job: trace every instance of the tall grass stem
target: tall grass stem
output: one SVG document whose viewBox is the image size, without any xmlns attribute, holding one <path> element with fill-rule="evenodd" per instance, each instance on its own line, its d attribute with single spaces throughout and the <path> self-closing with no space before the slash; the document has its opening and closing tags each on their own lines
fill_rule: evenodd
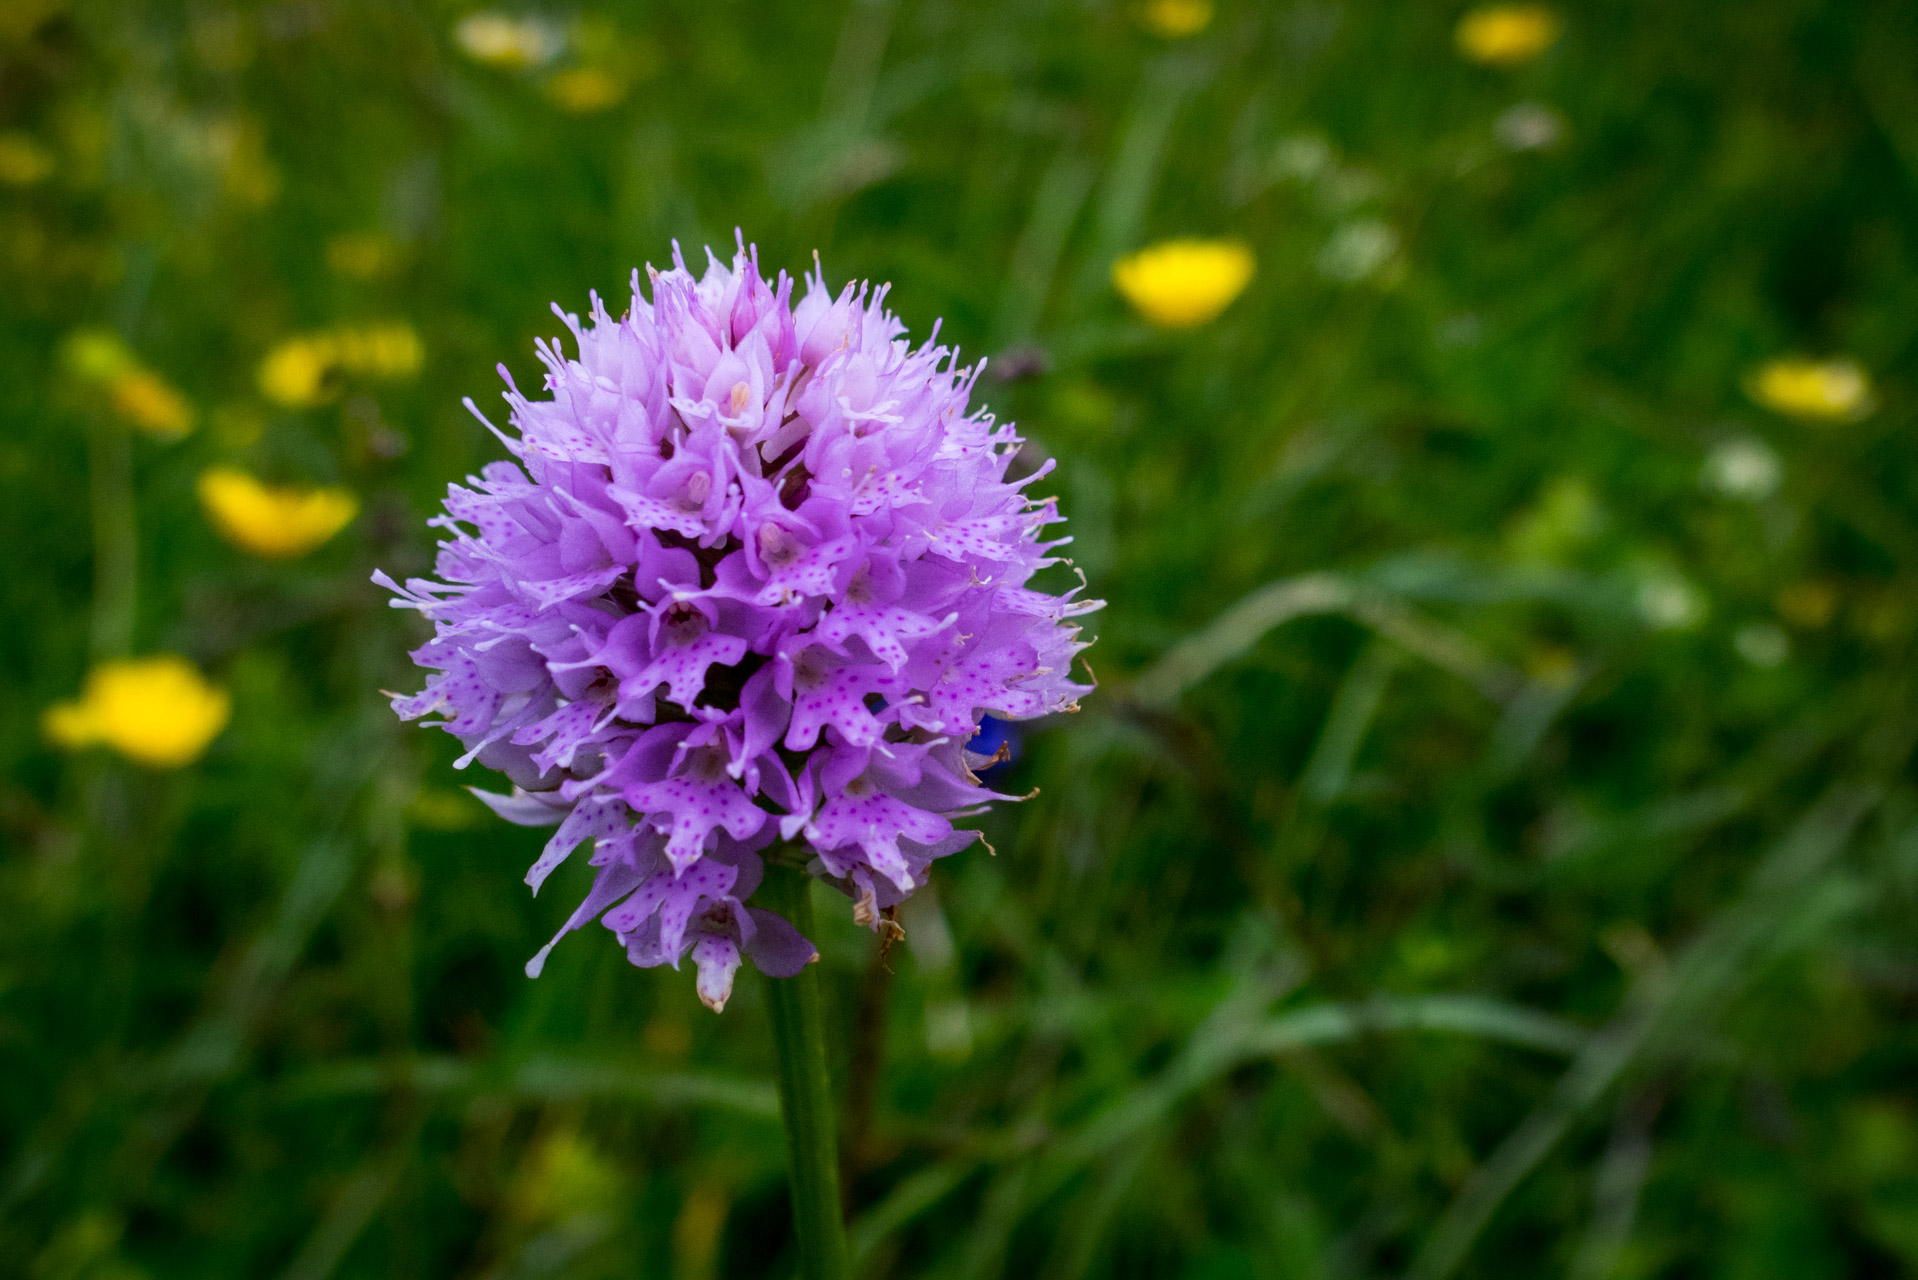
<svg viewBox="0 0 1918 1280">
<path fill-rule="evenodd" d="M 89 641 L 95 658 L 127 656 L 133 648 L 137 610 L 137 536 L 133 473 L 132 442 L 126 429 L 97 417 L 89 431 L 91 504 L 94 545 L 94 598 Z"/>
</svg>

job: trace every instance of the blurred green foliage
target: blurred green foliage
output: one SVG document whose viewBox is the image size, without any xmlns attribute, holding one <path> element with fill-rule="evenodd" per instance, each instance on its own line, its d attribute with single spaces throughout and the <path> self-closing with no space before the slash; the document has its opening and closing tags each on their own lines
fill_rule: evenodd
<svg viewBox="0 0 1918 1280">
<path fill-rule="evenodd" d="M 1167 43 L 1118 3 L 581 4 L 458 42 L 459 6 L 377 0 L 14 3 L 0 22 L 0 513 L 8 539 L 0 586 L 0 1272 L 40 1279 L 776 1275 L 790 1246 L 761 987 L 711 1017 L 680 972 L 639 972 L 590 932 L 563 945 L 538 983 L 519 969 L 578 899 L 578 865 L 535 902 L 518 882 L 540 836 L 496 822 L 458 788 L 452 741 L 398 726 L 376 690 L 414 688 L 415 619 L 386 610 L 368 572 L 418 570 L 441 487 L 499 452 L 458 401 L 491 402 L 498 359 L 536 386 L 532 341 L 643 262 L 747 233 L 769 266 L 889 280 L 906 321 L 999 360 L 980 390 L 1050 457 L 1099 614 L 1101 691 L 1072 724 L 1032 726 L 1002 789 L 1041 794 L 982 819 L 994 846 L 946 863 L 889 958 L 822 899 L 861 1264 L 871 1277 L 1872 1276 L 1918 1273 L 1918 787 L 1915 783 L 1918 473 L 1910 464 L 1918 322 L 1918 13 L 1894 0 L 1630 1 L 1567 8 L 1562 39 L 1535 63 L 1494 71 L 1458 58 L 1452 4 L 1224 1 L 1203 33 Z M 233 692 L 234 722 L 197 766 L 167 774 L 45 743 L 41 710 L 76 693 L 93 656 L 185 652 Z M 1259 275 L 1219 322 L 1172 337 L 1142 327 L 1109 290 L 1110 262 L 1156 237 L 1226 234 L 1253 245 Z M 306 559 L 269 564 L 223 544 L 195 506 L 194 477 L 215 463 L 359 494 L 358 522 Z M 260 397 L 259 361 L 290 336 L 399 320 L 423 337 L 425 369 L 294 411 Z M 198 429 L 177 443 L 130 435 L 60 365 L 63 338 L 104 326 L 195 405 Z M 1755 366 L 1792 351 L 1860 360 L 1877 396 L 1862 420 L 1818 425 L 1767 413 L 1742 390 Z"/>
</svg>

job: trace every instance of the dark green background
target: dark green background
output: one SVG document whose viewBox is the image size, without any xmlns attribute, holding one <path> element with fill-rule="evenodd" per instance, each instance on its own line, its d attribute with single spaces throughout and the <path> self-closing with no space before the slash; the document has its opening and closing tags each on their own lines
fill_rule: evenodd
<svg viewBox="0 0 1918 1280">
<path fill-rule="evenodd" d="M 388 611 L 368 572 L 419 570 L 442 486 L 500 452 L 458 403 L 494 404 L 496 360 L 533 381 L 532 340 L 643 262 L 747 232 L 769 267 L 890 280 L 898 313 L 979 355 L 1037 346 L 1047 372 L 979 390 L 1047 455 L 1096 595 L 1100 691 L 1072 723 L 1035 727 L 1003 787 L 1042 794 L 983 820 L 994 846 L 948 862 L 885 968 L 834 899 L 821 945 L 852 1134 L 854 1232 L 869 1276 L 1877 1277 L 1918 1273 L 1918 791 L 1912 770 L 1918 513 L 1910 456 L 1918 311 L 1918 13 L 1892 0 L 1650 0 L 1566 7 L 1564 38 L 1531 66 L 1492 72 L 1456 56 L 1453 4 L 1226 1 L 1201 37 L 1167 45 L 1118 4 L 913 0 L 777 5 L 728 0 L 550 8 L 632 92 L 589 117 L 556 110 L 543 79 L 464 59 L 451 5 L 305 0 L 254 6 L 75 2 L 0 43 L 0 120 L 53 150 L 53 175 L 0 197 L 0 1272 L 40 1279 L 777 1276 L 790 1245 L 759 980 L 714 1018 L 681 973 L 635 971 L 596 929 L 565 943 L 536 984 L 519 967 L 578 900 L 586 869 L 569 865 L 534 902 L 519 880 L 542 837 L 492 820 L 457 788 L 451 740 L 396 724 L 376 690 L 413 688 L 417 618 Z M 198 766 L 167 775 L 46 747 L 37 718 L 85 677 L 93 580 L 88 438 L 110 430 L 57 373 L 58 341 L 79 325 L 109 325 L 195 402 L 207 424 L 181 444 L 136 440 L 139 651 L 184 651 L 233 690 L 235 721 Z M 366 510 L 341 538 L 291 565 L 247 560 L 203 523 L 191 483 L 213 461 L 356 490 Z M 1221 321 L 1176 337 L 1142 328 L 1109 290 L 1115 255 L 1170 234 L 1233 234 L 1255 247 L 1259 275 Z M 259 357 L 292 333 L 395 317 L 422 333 L 427 368 L 308 413 L 268 412 L 253 387 Z M 1874 374 L 1879 406 L 1861 422 L 1814 426 L 1767 414 L 1740 390 L 1755 365 L 1789 351 L 1855 356 Z M 1743 436 L 1769 442 L 1785 478 L 1762 502 L 1701 487 L 1708 451 Z M 1252 591 L 1339 605 L 1225 642 L 1207 627 Z M 368 283 L 328 272 L 327 239 L 375 230 L 404 247 L 395 273 Z M 1325 253 L 1356 222 L 1397 233 L 1396 255 L 1354 282 Z M 1494 122 L 1525 100 L 1558 113 L 1558 146 L 1515 153 Z M 1836 594 L 1823 626 L 1779 620 L 1777 592 L 1808 581 Z M 1739 656 L 1739 629 L 1785 625 L 1790 656 L 1769 668 Z M 1649 626 L 1645 585 L 1703 607 L 1689 628 Z M 252 137 L 276 183 L 233 182 L 231 138 Z M 1151 664 L 1196 635 L 1187 680 Z M 265 411 L 265 436 L 242 448 L 231 422 Z M 411 445 L 382 459 L 374 423 Z"/>
</svg>

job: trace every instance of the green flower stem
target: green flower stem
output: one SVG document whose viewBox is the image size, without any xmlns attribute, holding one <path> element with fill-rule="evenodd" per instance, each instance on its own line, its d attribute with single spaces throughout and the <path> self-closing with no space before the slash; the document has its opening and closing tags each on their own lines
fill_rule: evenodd
<svg viewBox="0 0 1918 1280">
<path fill-rule="evenodd" d="M 93 657 L 124 657 L 132 651 L 137 609 L 137 534 L 134 503 L 132 443 L 127 430 L 97 415 L 90 429 L 90 480 L 94 549 L 94 596 L 90 638 Z"/>
<path fill-rule="evenodd" d="M 834 1118 L 835 1112 L 828 1062 L 819 982 L 815 966 L 809 965 L 793 978 L 767 980 L 772 1023 L 778 1053 L 779 1091 L 789 1155 L 792 1206 L 804 1280 L 846 1280 L 850 1270 L 842 1213 Z M 770 864 L 755 901 L 781 914 L 808 938 L 814 933 L 809 876 L 795 867 Z"/>
</svg>

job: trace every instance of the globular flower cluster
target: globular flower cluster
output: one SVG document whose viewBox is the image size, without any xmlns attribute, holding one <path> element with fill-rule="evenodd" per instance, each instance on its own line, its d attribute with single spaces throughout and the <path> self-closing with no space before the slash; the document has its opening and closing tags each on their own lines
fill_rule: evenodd
<svg viewBox="0 0 1918 1280">
<path fill-rule="evenodd" d="M 796 973 L 817 951 L 786 919 L 748 903 L 773 844 L 852 898 L 855 919 L 871 928 L 927 877 L 929 864 L 975 839 L 951 821 L 992 799 L 967 748 L 985 713 L 1016 720 L 1071 709 L 1089 687 L 1072 680 L 1079 616 L 1099 603 L 1027 587 L 1061 543 L 1041 538 L 1057 509 L 1026 491 L 1050 466 L 1008 479 L 1021 438 L 967 401 L 978 373 L 934 339 L 914 350 L 878 287 L 830 292 L 816 269 L 795 306 L 786 274 L 768 282 L 743 242 L 730 265 L 652 272 L 650 302 L 635 271 L 630 309 L 615 320 L 595 295 L 587 322 L 557 310 L 579 348 L 569 360 L 557 341 L 538 344 L 549 398 L 532 400 L 507 381 L 513 434 L 495 431 L 513 456 L 448 489 L 435 579 L 375 579 L 435 623 L 436 636 L 412 656 L 432 672 L 422 693 L 394 700 L 403 719 L 436 715 L 475 760 L 510 777 L 511 795 L 481 795 L 505 819 L 559 826 L 526 877 L 535 890 L 582 842 L 593 841 L 594 886 L 562 930 L 526 967 L 534 977 L 560 936 L 599 918 L 640 967 L 694 960 L 701 1000 L 721 1009 L 744 957 L 774 977 Z"/>
</svg>

